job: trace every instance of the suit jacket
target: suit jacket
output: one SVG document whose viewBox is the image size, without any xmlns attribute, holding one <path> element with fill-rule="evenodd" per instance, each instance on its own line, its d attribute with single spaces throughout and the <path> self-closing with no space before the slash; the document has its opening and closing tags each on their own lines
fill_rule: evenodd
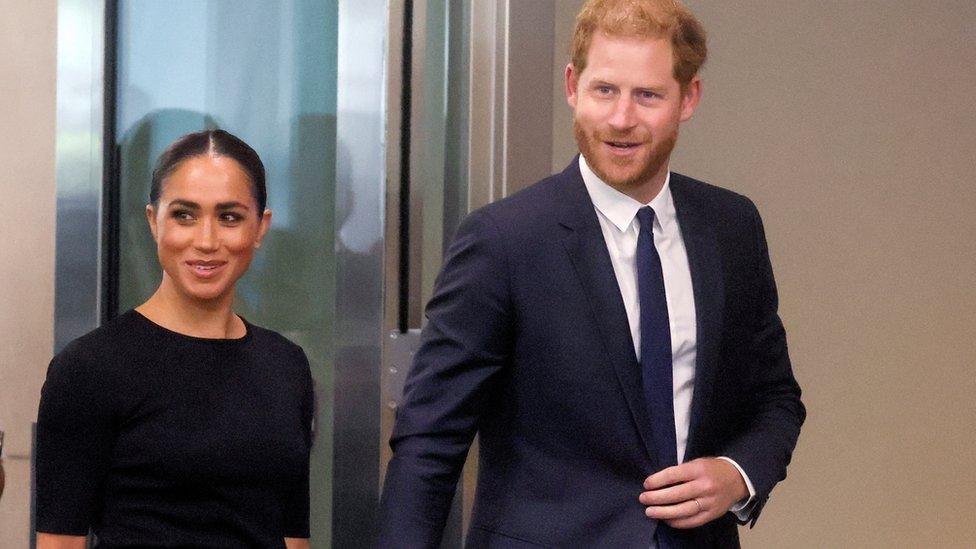
<svg viewBox="0 0 976 549">
<path fill-rule="evenodd" d="M 428 322 L 407 383 L 391 441 L 394 454 L 387 473 L 381 504 L 381 547 L 436 547 L 467 451 L 476 432 L 480 434 L 479 472 L 467 547 L 649 547 L 656 526 L 637 499 L 645 478 L 659 469 L 628 320 L 596 213 L 575 161 L 563 172 L 470 214 L 458 230 L 426 310 Z M 758 494 L 751 516 L 753 523 L 774 485 L 784 478 L 805 414 L 788 356 L 784 329 L 777 313 L 777 295 L 760 217 L 748 198 L 674 173 L 670 185 L 689 259 L 697 318 L 697 364 L 686 459 L 722 455 L 734 459 L 747 473 Z M 728 514 L 697 529 L 678 531 L 688 547 L 739 546 L 734 516 Z"/>
</svg>

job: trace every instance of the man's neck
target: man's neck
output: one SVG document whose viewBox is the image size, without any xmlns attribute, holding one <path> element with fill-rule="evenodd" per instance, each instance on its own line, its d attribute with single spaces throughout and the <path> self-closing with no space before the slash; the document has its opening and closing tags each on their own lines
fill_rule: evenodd
<svg viewBox="0 0 976 549">
<path fill-rule="evenodd" d="M 656 198 L 661 192 L 668 178 L 669 168 L 669 163 L 664 163 L 657 173 L 639 182 L 629 183 L 617 183 L 610 181 L 594 169 L 595 168 L 581 154 L 581 158 L 597 178 L 603 183 L 643 204 L 648 204 Z"/>
</svg>

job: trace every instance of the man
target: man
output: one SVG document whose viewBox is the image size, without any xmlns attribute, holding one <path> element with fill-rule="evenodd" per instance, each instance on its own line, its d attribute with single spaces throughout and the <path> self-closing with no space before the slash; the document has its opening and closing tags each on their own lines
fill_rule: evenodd
<svg viewBox="0 0 976 549">
<path fill-rule="evenodd" d="M 427 309 L 428 323 L 408 381 L 391 443 L 394 450 L 383 493 L 381 547 L 437 547 L 464 459 L 475 432 L 480 434 L 479 477 L 467 547 L 738 547 L 736 520 L 754 523 L 773 486 L 784 477 L 805 413 L 787 353 L 784 329 L 777 315 L 777 297 L 760 217 L 749 199 L 668 171 L 668 163 L 681 123 L 690 119 L 702 96 L 698 70 L 706 58 L 704 31 L 686 8 L 670 0 L 590 0 L 577 18 L 572 62 L 566 69 L 566 90 L 581 154 L 565 171 L 470 215 L 459 229 Z"/>
</svg>

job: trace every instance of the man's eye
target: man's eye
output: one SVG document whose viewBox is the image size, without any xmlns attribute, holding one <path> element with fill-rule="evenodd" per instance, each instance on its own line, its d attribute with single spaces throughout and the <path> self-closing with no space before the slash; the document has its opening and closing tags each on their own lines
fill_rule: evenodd
<svg viewBox="0 0 976 549">
<path fill-rule="evenodd" d="M 641 91 L 639 97 L 642 99 L 649 100 L 654 99 L 658 97 L 658 94 L 654 92 L 650 91 Z"/>
<path fill-rule="evenodd" d="M 609 95 L 612 91 L 611 87 L 606 86 L 600 86 L 596 88 L 597 93 L 604 95 Z"/>
</svg>

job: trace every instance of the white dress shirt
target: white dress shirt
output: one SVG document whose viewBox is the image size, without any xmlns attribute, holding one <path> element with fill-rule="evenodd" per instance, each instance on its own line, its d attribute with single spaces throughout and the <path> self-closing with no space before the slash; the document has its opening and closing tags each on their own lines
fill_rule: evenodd
<svg viewBox="0 0 976 549">
<path fill-rule="evenodd" d="M 649 206 L 654 210 L 653 241 L 661 260 L 670 326 L 673 372 L 673 401 L 678 461 L 683 462 L 687 444 L 696 369 L 697 346 L 695 301 L 687 253 L 678 222 L 670 188 L 670 171 L 659 194 L 649 204 L 643 204 L 606 184 L 593 172 L 581 154 L 579 164 L 584 183 L 596 210 L 626 311 L 637 358 L 640 359 L 640 310 L 635 259 L 638 235 L 641 228 L 636 216 L 640 207 Z M 732 464 L 741 473 L 749 492 L 749 498 L 735 504 L 730 510 L 742 520 L 746 520 L 755 496 L 754 487 L 743 469 L 730 458 L 720 457 Z"/>
</svg>

